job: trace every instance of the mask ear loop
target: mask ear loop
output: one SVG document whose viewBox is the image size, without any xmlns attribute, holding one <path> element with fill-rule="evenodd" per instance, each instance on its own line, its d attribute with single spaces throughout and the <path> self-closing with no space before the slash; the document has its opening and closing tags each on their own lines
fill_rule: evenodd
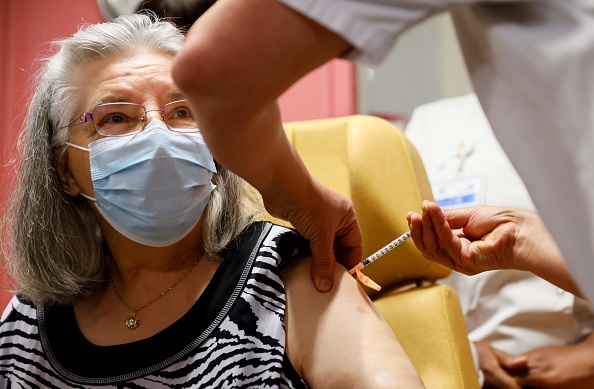
<svg viewBox="0 0 594 389">
<path fill-rule="evenodd" d="M 85 148 L 81 146 L 76 145 L 69 142 L 65 142 L 66 145 L 85 151 L 90 152 L 90 150 L 89 148 Z M 96 202 L 96 199 L 90 196 L 83 194 L 85 193 L 80 193 L 80 195 L 92 201 Z"/>
<path fill-rule="evenodd" d="M 85 151 L 90 152 L 90 150 L 91 149 L 87 148 L 73 144 L 69 142 L 65 142 L 65 144 L 71 147 L 72 147 Z"/>
<path fill-rule="evenodd" d="M 85 193 L 80 193 L 80 195 L 87 199 L 91 200 L 92 201 L 96 202 L 96 199 L 90 196 L 83 194 Z"/>
</svg>

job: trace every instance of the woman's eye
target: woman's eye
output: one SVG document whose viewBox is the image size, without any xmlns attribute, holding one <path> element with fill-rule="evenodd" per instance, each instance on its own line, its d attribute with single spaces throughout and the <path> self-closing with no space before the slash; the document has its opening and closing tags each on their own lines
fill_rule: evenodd
<svg viewBox="0 0 594 389">
<path fill-rule="evenodd" d="M 173 113 L 173 118 L 180 119 L 187 119 L 192 117 L 192 115 L 190 109 L 186 107 L 177 107 Z"/>
<path fill-rule="evenodd" d="M 130 118 L 123 114 L 116 113 L 106 116 L 102 121 L 102 123 L 109 123 L 114 124 L 126 122 L 130 121 Z"/>
</svg>

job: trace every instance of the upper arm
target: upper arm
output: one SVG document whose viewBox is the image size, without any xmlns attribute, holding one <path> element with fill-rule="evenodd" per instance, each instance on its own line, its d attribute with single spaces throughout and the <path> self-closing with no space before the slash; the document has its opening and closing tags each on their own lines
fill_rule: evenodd
<svg viewBox="0 0 594 389">
<path fill-rule="evenodd" d="M 287 332 L 287 353 L 292 363 L 309 386 L 316 388 L 372 387 L 376 388 L 385 387 L 419 388 L 423 387 L 421 380 L 392 331 L 357 282 L 339 265 L 335 264 L 334 285 L 330 292 L 321 293 L 316 290 L 310 278 L 311 259 L 296 260 L 281 271 L 287 294 L 287 310 L 285 320 Z"/>
<path fill-rule="evenodd" d="M 229 92 L 235 94 L 255 94 L 257 98 L 275 99 L 286 89 L 305 74 L 340 54 L 348 48 L 348 44 L 336 34 L 294 11 L 276 0 L 218 0 L 208 11 L 195 22 L 188 34 L 186 42 L 174 65 L 174 76 L 176 81 L 185 92 L 195 93 L 197 87 L 205 87 L 207 94 L 209 86 L 215 88 L 218 94 L 227 87 Z M 241 84 L 245 89 L 238 89 Z"/>
</svg>

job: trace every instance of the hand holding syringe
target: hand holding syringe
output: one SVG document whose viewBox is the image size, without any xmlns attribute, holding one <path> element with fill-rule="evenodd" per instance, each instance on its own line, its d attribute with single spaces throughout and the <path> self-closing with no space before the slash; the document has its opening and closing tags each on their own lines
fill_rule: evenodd
<svg viewBox="0 0 594 389">
<path fill-rule="evenodd" d="M 350 270 L 349 269 L 349 274 L 353 274 L 356 273 L 357 277 L 362 283 L 368 287 L 378 291 L 382 288 L 378 284 L 373 281 L 368 277 L 364 275 L 361 271 L 365 267 L 396 247 L 403 243 L 406 239 L 410 238 L 410 231 L 408 231 L 403 234 L 389 243 L 373 254 L 365 259 Z"/>
</svg>

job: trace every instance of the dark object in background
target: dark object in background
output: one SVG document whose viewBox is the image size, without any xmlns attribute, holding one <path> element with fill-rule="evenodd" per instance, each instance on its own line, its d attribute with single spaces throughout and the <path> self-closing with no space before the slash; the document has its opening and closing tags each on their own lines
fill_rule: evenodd
<svg viewBox="0 0 594 389">
<path fill-rule="evenodd" d="M 136 11 L 149 10 L 154 12 L 159 16 L 178 26 L 181 29 L 186 30 L 190 28 L 196 19 L 209 9 L 217 0 L 145 0 Z"/>
</svg>

